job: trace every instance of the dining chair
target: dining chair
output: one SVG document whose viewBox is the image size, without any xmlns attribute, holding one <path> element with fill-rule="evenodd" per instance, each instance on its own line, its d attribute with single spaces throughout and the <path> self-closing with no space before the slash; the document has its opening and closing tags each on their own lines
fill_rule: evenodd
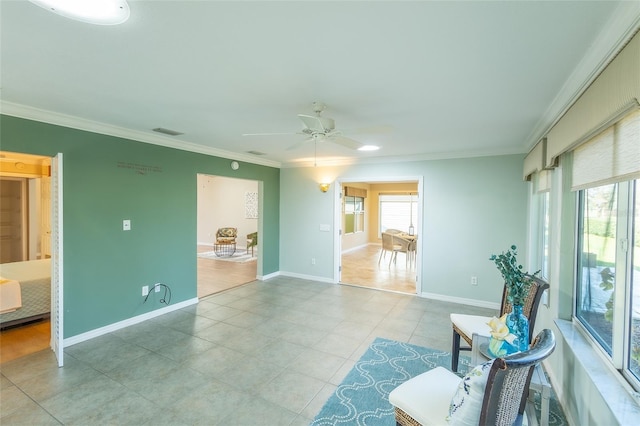
<svg viewBox="0 0 640 426">
<path fill-rule="evenodd" d="M 381 235 L 382 239 L 382 247 L 379 258 L 378 264 L 380 264 L 383 257 L 386 257 L 386 253 L 389 252 L 391 253 L 391 257 L 389 263 L 389 269 L 391 265 L 391 263 L 394 259 L 394 257 L 397 253 L 397 251 L 402 249 L 402 246 L 400 244 L 396 244 L 394 240 L 394 235 L 384 231 Z"/>
<path fill-rule="evenodd" d="M 414 249 L 414 241 L 402 237 L 401 234 L 393 234 L 392 238 L 394 246 L 399 247 L 395 251 L 393 260 L 395 265 L 397 258 L 397 253 L 405 253 L 405 267 L 411 264 L 412 253 Z"/>
<path fill-rule="evenodd" d="M 489 336 L 491 330 L 488 324 L 492 317 L 451 313 L 450 318 L 453 330 L 452 341 L 452 356 L 451 367 L 452 371 L 456 372 L 458 368 L 459 358 L 460 351 L 470 351 L 472 347 L 472 339 L 474 333 L 483 336 Z M 540 301 L 545 290 L 549 289 L 549 284 L 537 277 L 531 276 L 532 282 L 527 295 L 523 309 L 523 313 L 529 319 L 529 335 L 530 341 L 533 336 L 536 317 Z M 508 299 L 508 291 L 505 284 L 503 290 L 501 306 L 499 316 L 501 316 L 512 311 L 512 306 Z M 468 347 L 460 347 L 460 341 L 461 336 L 468 345 Z"/>
<path fill-rule="evenodd" d="M 530 349 L 501 358 L 496 358 L 475 367 L 463 378 L 441 366 L 428 371 L 408 380 L 397 387 L 389 394 L 389 401 L 394 408 L 396 424 L 400 426 L 433 425 L 495 425 L 502 426 L 521 425 L 526 417 L 525 412 L 530 382 L 535 367 L 554 352 L 556 342 L 552 330 L 544 329 L 535 338 Z"/>
</svg>

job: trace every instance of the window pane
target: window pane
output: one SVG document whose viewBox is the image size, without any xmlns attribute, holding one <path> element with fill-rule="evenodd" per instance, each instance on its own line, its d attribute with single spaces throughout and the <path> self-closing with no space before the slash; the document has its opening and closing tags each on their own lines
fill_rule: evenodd
<svg viewBox="0 0 640 426">
<path fill-rule="evenodd" d="M 345 195 L 344 200 L 345 234 L 347 234 L 364 231 L 364 197 L 346 196 Z"/>
<path fill-rule="evenodd" d="M 615 285 L 616 227 L 617 205 L 617 184 L 581 190 L 581 210 L 580 219 L 578 281 L 578 294 L 576 310 L 577 317 L 601 344 L 607 352 L 611 354 L 612 339 L 613 297 Z"/>
<path fill-rule="evenodd" d="M 542 277 L 548 280 L 549 276 L 549 259 L 548 255 L 549 251 L 549 203 L 550 193 L 547 191 L 542 194 L 542 242 L 541 247 L 542 251 L 541 256 L 542 256 L 541 265 L 541 273 Z"/>
<path fill-rule="evenodd" d="M 417 234 L 417 215 L 418 199 L 416 196 L 398 195 L 385 195 L 380 197 L 380 228 L 379 233 L 384 232 L 388 229 L 397 229 L 408 233 L 412 224 Z"/>
<path fill-rule="evenodd" d="M 640 188 L 639 181 L 635 181 L 634 186 L 634 204 L 632 230 L 633 228 L 632 241 L 630 247 L 632 251 L 631 262 L 631 296 L 632 300 L 631 313 L 631 325 L 629 368 L 636 378 L 640 380 Z"/>
<path fill-rule="evenodd" d="M 356 232 L 360 232 L 364 231 L 364 214 L 362 213 L 358 213 L 360 214 L 356 214 L 355 219 L 355 228 Z"/>
<path fill-rule="evenodd" d="M 348 197 L 345 197 L 345 213 L 353 213 L 355 210 L 355 197 L 350 196 L 346 196 Z"/>
</svg>

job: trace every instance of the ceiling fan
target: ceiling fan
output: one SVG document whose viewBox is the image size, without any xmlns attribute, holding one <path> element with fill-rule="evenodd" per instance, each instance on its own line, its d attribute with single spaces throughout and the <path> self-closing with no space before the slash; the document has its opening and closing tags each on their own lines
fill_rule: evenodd
<svg viewBox="0 0 640 426">
<path fill-rule="evenodd" d="M 325 117 L 321 115 L 326 108 L 325 104 L 321 102 L 313 102 L 312 107 L 315 115 L 297 114 L 298 118 L 302 121 L 304 127 L 300 132 L 276 133 L 251 133 L 243 134 L 243 136 L 260 136 L 283 135 L 299 134 L 308 136 L 308 138 L 288 148 L 288 150 L 297 148 L 309 142 L 320 142 L 329 141 L 348 148 L 356 150 L 364 147 L 365 145 L 353 139 L 343 136 L 342 132 L 335 129 L 335 121 L 331 118 Z"/>
</svg>

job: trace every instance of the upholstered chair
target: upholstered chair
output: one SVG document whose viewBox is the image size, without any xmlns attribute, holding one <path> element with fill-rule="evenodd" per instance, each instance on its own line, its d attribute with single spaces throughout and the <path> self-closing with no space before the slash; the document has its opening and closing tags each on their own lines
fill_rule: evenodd
<svg viewBox="0 0 640 426">
<path fill-rule="evenodd" d="M 218 229 L 216 233 L 216 244 L 235 244 L 237 236 L 237 228 L 229 227 L 224 227 Z"/>
<path fill-rule="evenodd" d="M 247 234 L 247 253 L 251 248 L 251 254 L 253 257 L 254 253 L 254 247 L 257 247 L 258 241 L 258 232 L 254 232 L 252 233 Z"/>
</svg>

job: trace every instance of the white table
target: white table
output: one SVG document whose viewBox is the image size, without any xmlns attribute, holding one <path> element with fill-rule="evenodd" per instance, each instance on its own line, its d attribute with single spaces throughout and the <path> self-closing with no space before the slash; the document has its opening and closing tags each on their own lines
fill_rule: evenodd
<svg viewBox="0 0 640 426">
<path fill-rule="evenodd" d="M 540 363 L 535 368 L 532 376 L 529 389 L 530 389 L 526 407 L 526 411 L 529 424 L 535 426 L 539 425 L 535 410 L 534 395 L 532 391 L 539 392 L 541 396 L 541 411 L 540 426 L 549 426 L 549 403 L 551 392 L 551 387 Z M 486 350 L 480 350 L 483 348 L 487 348 L 489 343 L 489 337 L 480 335 L 474 333 L 472 337 L 471 364 L 473 366 L 477 365 L 491 358 L 486 355 Z"/>
</svg>

